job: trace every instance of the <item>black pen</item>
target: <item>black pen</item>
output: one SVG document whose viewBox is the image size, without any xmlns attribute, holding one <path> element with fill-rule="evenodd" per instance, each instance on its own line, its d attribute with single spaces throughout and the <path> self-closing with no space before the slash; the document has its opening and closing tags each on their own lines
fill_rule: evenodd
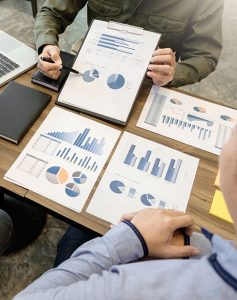
<svg viewBox="0 0 237 300">
<path fill-rule="evenodd" d="M 83 74 L 76 70 L 67 66 L 62 64 L 62 68 L 70 72 L 72 72 L 81 76 L 83 75 Z M 49 63 L 56 63 L 50 58 L 49 58 L 41 56 L 41 60 Z"/>
</svg>

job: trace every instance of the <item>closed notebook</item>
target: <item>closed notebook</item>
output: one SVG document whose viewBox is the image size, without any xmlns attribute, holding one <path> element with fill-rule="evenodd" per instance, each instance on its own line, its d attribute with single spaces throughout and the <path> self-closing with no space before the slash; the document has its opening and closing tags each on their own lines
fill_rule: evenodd
<svg viewBox="0 0 237 300">
<path fill-rule="evenodd" d="M 69 74 L 69 71 L 62 69 L 61 72 L 59 79 L 55 80 L 48 77 L 42 74 L 40 70 L 37 70 L 32 76 L 32 82 L 58 92 L 62 87 L 66 80 Z M 63 65 L 65 65 L 71 68 L 75 59 L 75 55 L 62 51 L 61 50 L 60 54 L 62 61 Z"/>
<path fill-rule="evenodd" d="M 42 92 L 34 89 L 15 82 L 16 81 L 11 81 L 6 87 L 0 94 L 0 137 L 6 139 L 15 143 L 19 143 L 22 138 L 27 131 L 40 114 L 51 99 L 51 95 Z"/>
</svg>

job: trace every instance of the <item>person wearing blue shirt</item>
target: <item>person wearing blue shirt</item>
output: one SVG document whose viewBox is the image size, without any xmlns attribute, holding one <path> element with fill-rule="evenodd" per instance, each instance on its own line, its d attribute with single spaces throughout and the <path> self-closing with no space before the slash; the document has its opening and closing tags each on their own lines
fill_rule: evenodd
<svg viewBox="0 0 237 300">
<path fill-rule="evenodd" d="M 84 244 L 75 251 L 69 259 L 63 262 L 57 267 L 48 271 L 17 295 L 13 300 L 62 299 L 130 299 L 163 299 L 188 300 L 193 299 L 204 300 L 208 299 L 223 300 L 230 300 L 237 299 L 237 241 L 228 241 L 203 229 L 203 235 L 196 236 L 196 243 L 192 244 L 193 222 L 191 216 L 174 210 L 164 210 L 151 208 L 123 216 L 121 222 L 110 230 L 102 237 L 97 237 Z M 220 176 L 221 186 L 229 211 L 234 222 L 235 233 L 237 231 L 237 126 L 220 154 Z M 181 228 L 191 237 L 191 245 L 181 245 L 173 242 L 174 233 Z M 188 256 L 190 259 L 181 259 Z M 207 246 L 211 245 L 210 251 Z"/>
</svg>

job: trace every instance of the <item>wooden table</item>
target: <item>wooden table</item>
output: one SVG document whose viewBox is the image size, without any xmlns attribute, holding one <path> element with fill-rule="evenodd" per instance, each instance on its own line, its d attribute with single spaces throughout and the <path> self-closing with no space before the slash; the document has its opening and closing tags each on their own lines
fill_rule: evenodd
<svg viewBox="0 0 237 300">
<path fill-rule="evenodd" d="M 218 157 L 215 155 L 151 132 L 140 128 L 136 127 L 136 123 L 139 117 L 148 94 L 151 87 L 151 80 L 145 81 L 135 104 L 128 123 L 126 127 L 122 127 L 108 124 L 121 130 L 126 130 L 130 132 L 178 150 L 196 157 L 200 159 L 199 165 L 195 179 L 187 209 L 187 212 L 192 215 L 197 227 L 204 227 L 220 235 L 225 238 L 230 239 L 234 239 L 234 229 L 232 225 L 215 217 L 210 215 L 209 211 L 215 190 L 214 183 L 218 168 Z M 14 145 L 13 143 L 0 139 L 0 186 L 19 195 L 23 196 L 67 218 L 103 234 L 108 230 L 108 223 L 86 213 L 85 210 L 98 183 L 97 181 L 90 195 L 82 212 L 78 213 L 55 202 L 45 198 L 31 191 L 18 186 L 3 179 L 5 173 L 11 166 L 17 157 L 27 144 L 44 119 L 45 119 L 48 113 L 55 104 L 57 93 L 31 83 L 31 76 L 35 69 L 33 69 L 22 75 L 15 80 L 19 83 L 24 84 L 40 90 L 52 95 L 52 100 L 25 136 L 19 145 Z M 106 122 L 90 117 L 90 118 L 106 124 Z M 5 88 L 3 86 L 0 91 Z"/>
</svg>

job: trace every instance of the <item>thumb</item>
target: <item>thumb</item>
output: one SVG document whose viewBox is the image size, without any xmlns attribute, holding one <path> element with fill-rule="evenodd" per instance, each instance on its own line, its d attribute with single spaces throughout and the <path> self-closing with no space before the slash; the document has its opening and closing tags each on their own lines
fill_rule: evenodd
<svg viewBox="0 0 237 300">
<path fill-rule="evenodd" d="M 199 249 L 195 247 L 191 246 L 179 246 L 171 245 L 169 246 L 168 246 L 165 252 L 166 256 L 166 258 L 181 258 L 195 256 L 199 255 L 200 253 Z"/>
</svg>

